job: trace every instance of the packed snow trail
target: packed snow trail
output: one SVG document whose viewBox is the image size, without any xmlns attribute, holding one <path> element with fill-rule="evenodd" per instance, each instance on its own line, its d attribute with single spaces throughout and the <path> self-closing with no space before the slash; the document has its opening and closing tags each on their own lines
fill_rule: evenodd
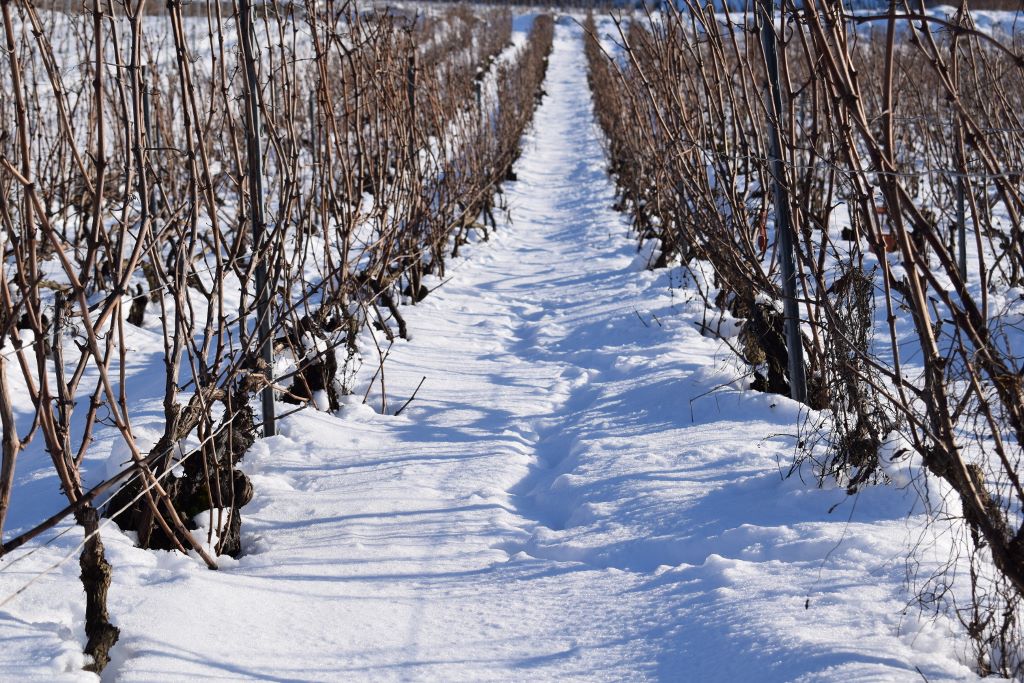
<svg viewBox="0 0 1024 683">
<path fill-rule="evenodd" d="M 511 221 L 453 265 L 432 296 L 405 311 L 413 339 L 393 346 L 383 379 L 390 414 L 427 378 L 402 416 L 382 415 L 356 400 L 336 416 L 307 411 L 283 420 L 281 435 L 258 442 L 243 462 L 257 493 L 243 512 L 245 556 L 212 573 L 181 554 L 140 551 L 115 530 L 105 536 L 114 573 L 110 611 L 122 634 L 104 681 L 264 679 L 277 681 L 402 680 L 471 681 L 504 680 L 914 680 L 920 669 L 931 681 L 970 675 L 954 658 L 941 623 L 901 616 L 906 502 L 893 493 L 863 495 L 855 517 L 848 503 L 827 514 L 845 495 L 779 476 L 791 458 L 797 407 L 782 397 L 743 392 L 721 342 L 699 336 L 694 325 L 703 310 L 682 286 L 679 270 L 646 271 L 619 214 L 592 116 L 579 28 L 559 24 L 544 99 L 506 195 Z M 0 635 L 24 640 L 0 660 L 0 670 L 24 679 L 90 679 L 72 655 L 82 614 L 74 614 L 74 567 L 51 579 L 66 593 L 36 594 L 0 617 Z M 368 402 L 381 410 L 379 381 Z M 45 661 L 45 652 L 64 651 L 56 665 Z M 45 624 L 33 623 L 30 613 L 53 614 Z M 373 340 L 365 337 L 363 355 L 373 354 Z"/>
</svg>

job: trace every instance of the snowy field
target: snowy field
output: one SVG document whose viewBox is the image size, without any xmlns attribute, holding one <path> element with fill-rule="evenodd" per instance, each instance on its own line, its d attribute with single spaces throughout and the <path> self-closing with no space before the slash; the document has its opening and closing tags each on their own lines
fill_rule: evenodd
<svg viewBox="0 0 1024 683">
<path fill-rule="evenodd" d="M 103 681 L 263 680 L 279 681 L 398 680 L 931 681 L 972 679 L 960 633 L 947 619 L 919 613 L 914 590 L 948 555 L 948 541 L 928 532 L 913 489 L 878 488 L 850 497 L 842 490 L 818 490 L 813 476 L 788 476 L 801 418 L 797 405 L 784 397 L 745 391 L 728 349 L 697 332 L 704 313 L 678 270 L 647 271 L 622 218 L 610 208 L 616 201 L 591 111 L 580 28 L 560 21 L 543 101 L 517 167 L 518 182 L 506 184 L 507 221 L 488 241 L 472 245 L 422 304 L 404 309 L 413 340 L 395 344 L 384 374 L 363 406 L 361 393 L 336 416 L 308 411 L 285 419 L 279 436 L 258 442 L 242 462 L 257 492 L 243 512 L 244 556 L 213 573 L 191 556 L 138 549 L 112 525 L 103 534 L 114 571 L 109 610 L 121 634 Z M 0 562 L 0 680 L 96 680 L 82 670 L 82 602 L 75 551 L 81 531 L 64 525 L 62 537 L 28 546 Z M 370 362 L 360 372 L 364 389 L 371 381 Z M 422 382 L 416 397 L 399 416 L 393 416 Z"/>
</svg>

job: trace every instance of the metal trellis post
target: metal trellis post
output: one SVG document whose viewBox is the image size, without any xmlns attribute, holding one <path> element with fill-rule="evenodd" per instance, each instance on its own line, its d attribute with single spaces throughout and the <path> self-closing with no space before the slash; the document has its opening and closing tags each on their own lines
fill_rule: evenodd
<svg viewBox="0 0 1024 683">
<path fill-rule="evenodd" d="M 760 36 L 765 55 L 767 72 L 771 90 L 771 102 L 768 125 L 771 158 L 770 165 L 773 178 L 775 211 L 775 224 L 783 283 L 785 327 L 788 356 L 788 366 L 791 396 L 795 401 L 806 402 L 807 394 L 799 313 L 796 295 L 796 276 L 789 202 L 783 186 L 784 170 L 782 156 L 780 126 L 782 111 L 782 101 L 776 37 L 774 26 L 774 0 L 758 0 L 761 24 Z"/>
<path fill-rule="evenodd" d="M 262 411 L 264 437 L 276 435 L 273 389 L 273 349 L 270 322 L 270 294 L 264 250 L 266 239 L 265 234 L 266 230 L 263 203 L 263 175 L 260 133 L 261 127 L 259 93 L 255 51 L 255 34 L 252 22 L 252 7 L 249 0 L 241 0 L 239 10 L 241 21 L 243 57 L 245 69 L 246 93 L 248 172 L 252 229 L 252 253 L 257 262 L 255 270 L 257 319 L 256 328 L 260 358 L 264 361 L 267 384 L 262 391 Z"/>
</svg>

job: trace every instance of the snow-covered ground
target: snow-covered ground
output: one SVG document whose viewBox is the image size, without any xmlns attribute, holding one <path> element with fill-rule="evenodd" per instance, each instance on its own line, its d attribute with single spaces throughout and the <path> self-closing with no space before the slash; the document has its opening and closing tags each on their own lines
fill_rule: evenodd
<svg viewBox="0 0 1024 683">
<path fill-rule="evenodd" d="M 948 541 L 928 535 L 911 491 L 875 489 L 854 496 L 814 487 L 813 477 L 788 477 L 801 413 L 787 398 L 743 391 L 727 348 L 697 332 L 702 313 L 677 270 L 647 271 L 619 214 L 591 113 L 579 27 L 559 23 L 544 101 L 506 194 L 510 219 L 491 239 L 468 248 L 429 298 L 405 311 L 413 339 L 393 346 L 384 374 L 388 413 L 394 413 L 425 379 L 414 401 L 398 416 L 382 414 L 379 376 L 365 406 L 360 396 L 336 416 L 306 411 L 283 420 L 281 435 L 258 442 L 243 461 L 257 495 L 243 511 L 244 557 L 213 573 L 184 555 L 138 550 L 112 526 L 103 534 L 114 569 L 110 613 L 122 632 L 104 681 L 263 680 L 515 680 L 959 680 L 971 678 L 961 642 L 945 618 L 931 619 L 915 610 L 906 559 L 914 543 L 916 576 L 923 578 L 946 557 Z M 81 670 L 82 600 L 74 556 L 0 607 L 0 680 L 95 680 Z M 81 534 L 75 528 L 47 546 L 31 545 L 0 562 L 0 601 L 73 549 Z M 374 371 L 368 362 L 360 372 L 365 385 Z"/>
</svg>

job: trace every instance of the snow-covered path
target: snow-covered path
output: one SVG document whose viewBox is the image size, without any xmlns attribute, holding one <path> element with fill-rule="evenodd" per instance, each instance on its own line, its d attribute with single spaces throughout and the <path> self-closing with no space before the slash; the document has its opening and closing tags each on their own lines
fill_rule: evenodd
<svg viewBox="0 0 1024 683">
<path fill-rule="evenodd" d="M 258 443 L 244 461 L 257 496 L 243 511 L 244 557 L 213 573 L 179 554 L 139 551 L 115 531 L 106 538 L 114 574 L 110 611 L 122 634 L 105 681 L 262 680 L 519 680 L 913 680 L 918 666 L 933 680 L 968 675 L 952 657 L 939 626 L 900 615 L 905 505 L 892 492 L 863 501 L 852 523 L 849 503 L 827 514 L 845 495 L 779 476 L 791 456 L 797 408 L 784 398 L 735 390 L 721 343 L 699 336 L 693 323 L 700 310 L 671 271 L 647 272 L 618 213 L 592 116 L 579 28 L 558 25 L 544 101 L 507 194 L 512 221 L 451 266 L 448 282 L 406 314 L 413 339 L 394 345 L 384 379 L 391 414 L 426 377 L 415 401 L 397 418 L 354 402 L 338 416 L 307 412 L 285 419 L 281 435 Z M 379 383 L 370 400 L 380 410 Z M 53 579 L 72 583 L 73 570 Z M 67 670 L 68 681 L 88 675 Z"/>
<path fill-rule="evenodd" d="M 592 128 L 582 51 L 563 35 L 552 55 L 547 104 L 539 110 L 533 139 L 509 196 L 514 224 L 449 272 L 452 280 L 407 315 L 414 340 L 396 347 L 385 380 L 392 412 L 425 375 L 423 389 L 401 418 L 381 417 L 362 405 L 347 408 L 343 419 L 308 413 L 286 421 L 282 436 L 264 441 L 246 459 L 258 497 L 244 512 L 251 554 L 223 573 L 194 572 L 184 559 L 164 568 L 154 559 L 152 579 L 190 567 L 185 590 L 134 591 L 130 610 L 116 609 L 125 638 L 109 678 L 152 681 L 156 676 L 265 675 L 286 679 L 336 679 L 344 672 L 377 678 L 490 679 L 566 674 L 630 677 L 648 662 L 622 630 L 641 597 L 616 569 L 534 559 L 521 552 L 540 526 L 562 526 L 571 508 L 533 501 L 529 485 L 567 457 L 561 431 L 588 391 L 593 358 L 578 355 L 621 312 L 640 325 L 630 305 L 639 286 L 625 229 L 610 208 L 615 199 L 603 172 L 602 153 Z M 155 617 L 169 608 L 184 615 L 160 625 Z M 233 622 L 237 628 L 217 628 L 218 621 Z"/>
<path fill-rule="evenodd" d="M 116 610 L 125 636 L 119 659 L 108 675 L 119 680 L 153 680 L 156 676 L 262 675 L 299 680 L 363 673 L 373 678 L 500 679 L 566 674 L 629 677 L 649 662 L 622 630 L 641 597 L 617 570 L 534 559 L 521 552 L 539 526 L 562 526 L 571 509 L 532 500 L 529 485 L 568 456 L 559 432 L 588 391 L 590 360 L 575 351 L 598 338 L 618 308 L 640 325 L 630 305 L 639 286 L 626 231 L 609 207 L 615 203 L 591 120 L 583 57 L 577 42 L 563 35 L 552 54 L 547 103 L 537 112 L 536 131 L 508 197 L 514 224 L 455 266 L 449 282 L 407 315 L 414 339 L 395 348 L 385 379 L 392 413 L 425 376 L 418 398 L 400 418 L 382 417 L 363 406 L 348 407 L 342 419 L 309 413 L 287 420 L 280 436 L 263 442 L 246 460 L 258 496 L 244 513 L 252 554 L 224 572 L 189 571 L 186 590 L 137 591 L 130 610 Z M 167 608 L 190 616 L 166 621 L 166 630 L 153 622 Z M 203 629 L 202 639 L 181 630 L 185 622 Z M 176 571 L 154 561 L 153 578 Z M 215 624 L 226 620 L 246 627 L 220 630 Z"/>
</svg>

